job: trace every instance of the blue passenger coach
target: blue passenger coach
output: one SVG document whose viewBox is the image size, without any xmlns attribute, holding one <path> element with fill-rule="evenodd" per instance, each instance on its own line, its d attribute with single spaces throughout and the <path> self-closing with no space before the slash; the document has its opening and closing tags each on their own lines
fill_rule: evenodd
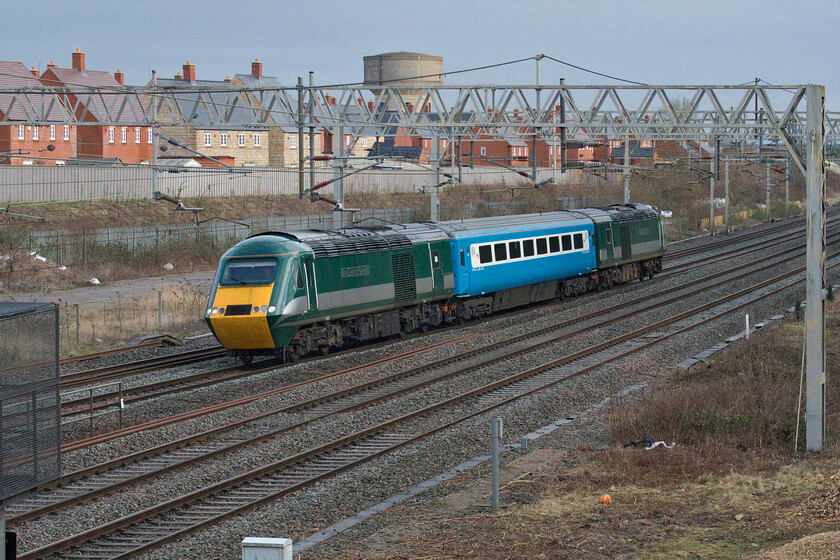
<svg viewBox="0 0 840 560">
<path fill-rule="evenodd" d="M 540 214 L 494 217 L 444 222 L 436 224 L 450 235 L 452 250 L 454 278 L 454 295 L 462 297 L 480 295 L 565 278 L 587 275 L 596 268 L 595 250 L 593 241 L 594 227 L 591 219 L 575 212 L 560 211 Z"/>
</svg>

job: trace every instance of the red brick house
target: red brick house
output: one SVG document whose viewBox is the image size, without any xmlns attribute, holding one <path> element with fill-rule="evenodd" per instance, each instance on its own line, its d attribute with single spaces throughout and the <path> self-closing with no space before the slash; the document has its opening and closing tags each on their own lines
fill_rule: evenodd
<svg viewBox="0 0 840 560">
<path fill-rule="evenodd" d="M 41 77 L 41 83 L 46 86 L 62 88 L 73 106 L 79 105 L 76 117 L 86 123 L 97 123 L 108 108 L 121 109 L 126 119 L 132 118 L 141 119 L 144 111 L 134 96 L 108 95 L 109 92 L 124 90 L 124 76 L 119 70 L 113 75 L 106 71 L 88 70 L 85 64 L 85 53 L 78 50 L 72 54 L 72 68 L 60 68 L 51 62 Z M 150 162 L 152 154 L 152 137 L 151 128 L 140 123 L 132 126 L 114 126 L 90 124 L 79 125 L 77 136 L 77 154 L 79 158 L 118 158 L 122 163 L 137 164 Z M 105 95 L 92 95 L 81 88 L 94 87 L 101 88 Z"/>
<path fill-rule="evenodd" d="M 63 164 L 65 160 L 76 156 L 77 126 L 57 124 L 41 126 L 30 124 L 34 121 L 66 121 L 66 116 L 61 107 L 42 99 L 42 95 L 35 93 L 27 94 L 29 100 L 24 105 L 12 104 L 12 93 L 0 94 L 0 117 L 14 122 L 0 125 L 0 164 L 15 165 L 48 165 Z M 0 61 L 0 88 L 29 88 L 41 85 L 37 69 L 28 70 L 22 62 Z M 44 114 L 30 114 L 31 107 L 37 110 L 43 106 Z M 8 110 L 10 114 L 3 114 L 4 109 Z"/>
</svg>

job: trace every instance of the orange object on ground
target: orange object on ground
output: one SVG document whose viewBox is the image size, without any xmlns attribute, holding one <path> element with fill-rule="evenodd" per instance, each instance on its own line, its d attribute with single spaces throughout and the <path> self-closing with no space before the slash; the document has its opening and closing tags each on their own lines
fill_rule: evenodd
<svg viewBox="0 0 840 560">
<path fill-rule="evenodd" d="M 610 495 L 606 494 L 603 494 L 600 499 L 600 503 L 605 504 L 609 504 L 611 503 L 611 499 Z"/>
</svg>

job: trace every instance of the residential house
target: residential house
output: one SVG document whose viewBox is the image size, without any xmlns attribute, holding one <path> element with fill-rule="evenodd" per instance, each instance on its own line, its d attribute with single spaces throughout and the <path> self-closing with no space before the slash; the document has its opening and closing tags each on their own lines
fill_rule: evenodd
<svg viewBox="0 0 840 560">
<path fill-rule="evenodd" d="M 70 106 L 76 108 L 76 119 L 84 123 L 78 126 L 76 155 L 82 159 L 117 158 L 123 163 L 139 164 L 150 161 L 152 152 L 151 129 L 146 123 L 143 109 L 135 96 L 122 94 L 126 89 L 124 85 L 124 74 L 118 70 L 114 75 L 106 71 L 86 69 L 85 54 L 78 49 L 72 55 L 72 68 L 60 68 L 52 62 L 40 77 L 41 83 L 46 86 L 59 88 L 66 96 Z M 119 110 L 123 119 L 139 123 L 132 126 L 110 126 L 106 124 L 96 124 L 103 122 L 109 111 L 115 115 Z"/>
<path fill-rule="evenodd" d="M 263 75 L 263 64 L 257 57 L 251 64 L 251 72 L 247 74 L 236 74 L 230 82 L 232 86 L 243 88 L 253 88 L 255 92 L 250 92 L 246 89 L 243 93 L 250 107 L 261 111 L 265 105 L 265 111 L 272 111 L 269 106 L 276 93 L 270 88 L 278 88 L 282 86 L 275 77 Z M 273 167 L 298 166 L 299 157 L 299 132 L 296 127 L 278 126 L 269 127 L 268 164 Z M 319 127 L 315 127 L 314 142 L 314 154 L 322 154 L 323 134 Z M 304 156 L 309 158 L 309 136 L 310 127 L 305 127 L 303 136 Z M 280 115 L 276 117 L 270 112 L 267 116 L 268 121 L 273 123 L 279 120 L 285 120 L 289 115 Z"/>
<path fill-rule="evenodd" d="M 197 80 L 195 65 L 188 60 L 183 66 L 183 75 L 179 73 L 170 79 L 156 79 L 156 88 L 174 93 L 174 105 L 162 107 L 159 113 L 161 120 L 184 119 L 190 126 L 163 126 L 158 128 L 161 147 L 166 147 L 166 154 L 170 156 L 189 157 L 200 155 L 216 158 L 233 158 L 237 166 L 269 166 L 271 135 L 269 127 L 254 125 L 254 111 L 245 96 L 230 90 L 233 80 Z"/>
<path fill-rule="evenodd" d="M 73 124 L 60 124 L 40 125 L 32 123 L 47 121 L 56 123 L 69 122 L 73 121 L 63 106 L 37 92 L 19 92 L 17 102 L 13 102 L 13 95 L 9 93 L 0 93 L 0 118 L 10 121 L 0 127 L 0 164 L 15 165 L 63 165 L 67 159 L 76 157 L 77 126 Z M 0 61 L 0 88 L 17 89 L 30 88 L 41 85 L 38 70 L 33 67 L 30 72 L 22 62 Z M 20 103 L 22 98 L 27 101 Z"/>
</svg>

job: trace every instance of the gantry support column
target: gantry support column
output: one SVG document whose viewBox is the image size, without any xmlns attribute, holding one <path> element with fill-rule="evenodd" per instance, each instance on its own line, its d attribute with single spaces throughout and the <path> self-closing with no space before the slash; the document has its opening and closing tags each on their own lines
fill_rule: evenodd
<svg viewBox="0 0 840 560">
<path fill-rule="evenodd" d="M 824 123 L 824 86 L 809 84 L 806 91 L 807 99 L 806 171 L 807 205 L 807 269 L 805 326 L 806 348 L 806 448 L 810 451 L 821 451 L 825 432 L 825 295 L 825 214 Z"/>
</svg>

